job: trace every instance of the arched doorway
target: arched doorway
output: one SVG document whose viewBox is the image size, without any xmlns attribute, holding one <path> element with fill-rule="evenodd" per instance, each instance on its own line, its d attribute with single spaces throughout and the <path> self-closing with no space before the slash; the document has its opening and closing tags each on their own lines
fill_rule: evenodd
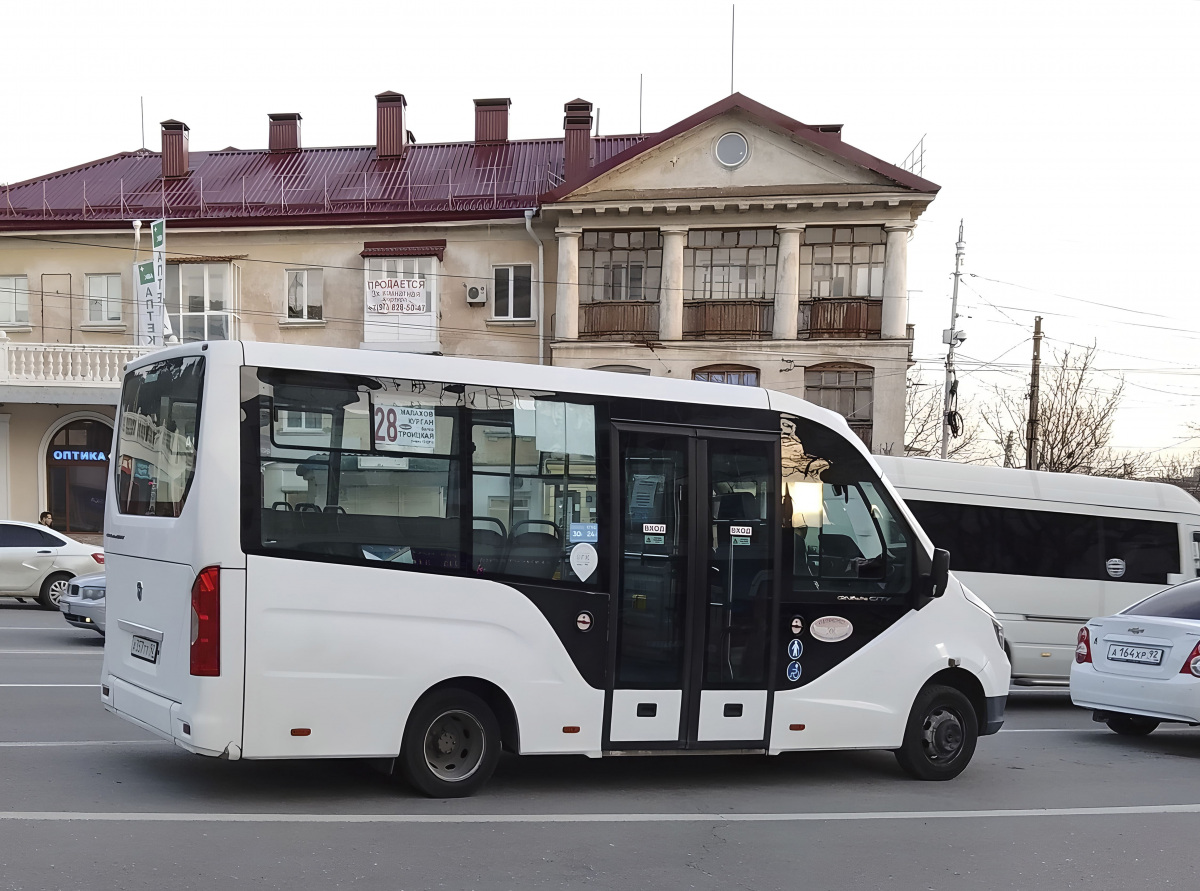
<svg viewBox="0 0 1200 891">
<path fill-rule="evenodd" d="M 47 445 L 45 459 L 46 464 L 47 508 L 54 515 L 53 528 L 64 533 L 100 533 L 103 527 L 108 462 L 113 432 L 111 426 L 100 420 L 87 418 L 70 421 L 58 430 Z"/>
</svg>

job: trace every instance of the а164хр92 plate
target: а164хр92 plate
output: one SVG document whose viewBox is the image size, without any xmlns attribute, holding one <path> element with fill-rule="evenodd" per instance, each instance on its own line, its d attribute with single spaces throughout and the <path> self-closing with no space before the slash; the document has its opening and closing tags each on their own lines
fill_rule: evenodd
<svg viewBox="0 0 1200 891">
<path fill-rule="evenodd" d="M 1108 656 L 1109 661 L 1119 661 L 1153 665 L 1160 665 L 1162 662 L 1164 650 L 1160 648 L 1146 647 L 1133 647 L 1122 645 L 1110 645 Z"/>
<path fill-rule="evenodd" d="M 157 641 L 137 636 L 132 636 L 131 653 L 132 656 L 155 664 L 157 658 L 159 645 Z"/>
</svg>

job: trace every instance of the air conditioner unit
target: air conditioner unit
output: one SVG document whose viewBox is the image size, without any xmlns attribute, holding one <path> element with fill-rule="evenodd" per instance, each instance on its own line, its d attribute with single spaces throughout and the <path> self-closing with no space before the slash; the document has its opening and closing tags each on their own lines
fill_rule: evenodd
<svg viewBox="0 0 1200 891">
<path fill-rule="evenodd" d="M 487 298 L 486 286 L 482 284 L 474 284 L 464 283 L 464 287 L 466 291 L 466 299 L 468 304 L 477 305 L 486 304 Z"/>
</svg>

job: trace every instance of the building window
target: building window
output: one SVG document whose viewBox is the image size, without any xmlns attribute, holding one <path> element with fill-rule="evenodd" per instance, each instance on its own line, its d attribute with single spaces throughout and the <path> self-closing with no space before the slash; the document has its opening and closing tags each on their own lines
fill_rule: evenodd
<svg viewBox="0 0 1200 891">
<path fill-rule="evenodd" d="M 513 265 L 494 268 L 493 317 L 497 319 L 532 319 L 532 303 L 531 299 L 532 269 L 531 265 Z"/>
<path fill-rule="evenodd" d="M 759 370 L 747 366 L 725 365 L 710 366 L 693 371 L 693 380 L 745 386 L 759 386 Z"/>
<path fill-rule="evenodd" d="M 88 321 L 92 323 L 119 322 L 121 318 L 121 307 L 122 295 L 121 276 L 117 274 L 88 274 L 86 278 L 88 305 Z"/>
<path fill-rule="evenodd" d="M 290 269 L 286 271 L 288 314 L 288 319 L 305 320 L 323 320 L 323 293 L 322 270 L 318 268 Z"/>
<path fill-rule="evenodd" d="M 657 301 L 659 296 L 662 262 L 662 239 L 658 230 L 626 230 L 622 231 L 585 231 L 582 235 L 579 259 L 580 302 L 619 301 Z"/>
<path fill-rule="evenodd" d="M 730 169 L 734 169 L 740 166 L 747 160 L 749 153 L 749 147 L 746 138 L 738 132 L 728 132 L 718 139 L 715 146 L 715 153 L 717 161 L 723 166 Z"/>
<path fill-rule="evenodd" d="M 321 432 L 324 428 L 323 420 L 327 416 L 319 412 L 303 411 L 293 411 L 289 410 L 281 412 L 283 422 L 282 426 L 283 430 L 291 432 Z"/>
<path fill-rule="evenodd" d="M 29 320 L 28 291 L 28 282 L 26 276 L 0 276 L 0 324 L 27 324 Z"/>
<path fill-rule="evenodd" d="M 775 228 L 731 230 L 689 230 L 684 256 L 684 277 L 685 299 L 774 299 L 777 256 L 777 234 Z"/>
<path fill-rule="evenodd" d="M 235 295 L 231 282 L 233 273 L 230 263 L 182 263 L 167 265 L 166 307 L 174 334 L 184 343 L 208 340 L 224 340 L 233 338 Z"/>
<path fill-rule="evenodd" d="M 807 368 L 805 372 L 805 400 L 838 413 L 847 419 L 850 426 L 870 448 L 873 417 L 873 372 L 869 367 L 847 363 L 828 363 Z"/>
<path fill-rule="evenodd" d="M 812 298 L 835 298 L 846 297 L 883 298 L 883 271 L 885 252 L 885 235 L 882 227 L 863 227 L 847 228 L 815 227 L 806 229 L 801 250 L 801 265 L 811 265 Z"/>
</svg>

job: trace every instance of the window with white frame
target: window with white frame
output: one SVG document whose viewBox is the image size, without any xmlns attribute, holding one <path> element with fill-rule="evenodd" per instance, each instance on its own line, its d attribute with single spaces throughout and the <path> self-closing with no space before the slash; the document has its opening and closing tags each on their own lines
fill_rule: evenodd
<svg viewBox="0 0 1200 891">
<path fill-rule="evenodd" d="M 231 339 L 235 337 L 234 327 L 236 298 L 233 285 L 233 270 L 230 263 L 181 263 L 167 265 L 166 307 L 173 331 L 182 342 Z"/>
<path fill-rule="evenodd" d="M 883 298 L 883 271 L 886 247 L 882 226 L 849 228 L 811 227 L 804 232 L 804 245 L 801 249 L 801 265 L 812 265 L 812 295 L 813 299 L 850 297 Z"/>
<path fill-rule="evenodd" d="M 493 303 L 493 317 L 497 319 L 532 319 L 532 266 L 528 265 L 494 266 Z"/>
<path fill-rule="evenodd" d="M 319 412 L 286 410 L 281 413 L 283 417 L 283 428 L 290 432 L 320 432 L 325 428 L 324 421 L 331 416 Z"/>
<path fill-rule="evenodd" d="M 120 322 L 122 315 L 122 289 L 121 274 L 87 274 L 86 281 L 88 308 L 88 322 L 93 323 Z"/>
<path fill-rule="evenodd" d="M 28 281 L 26 276 L 0 276 L 0 324 L 27 324 L 29 320 Z"/>
<path fill-rule="evenodd" d="M 312 321 L 323 320 L 323 291 L 322 270 L 318 268 L 286 269 L 287 305 L 287 318 L 291 320 L 307 320 Z"/>
</svg>

